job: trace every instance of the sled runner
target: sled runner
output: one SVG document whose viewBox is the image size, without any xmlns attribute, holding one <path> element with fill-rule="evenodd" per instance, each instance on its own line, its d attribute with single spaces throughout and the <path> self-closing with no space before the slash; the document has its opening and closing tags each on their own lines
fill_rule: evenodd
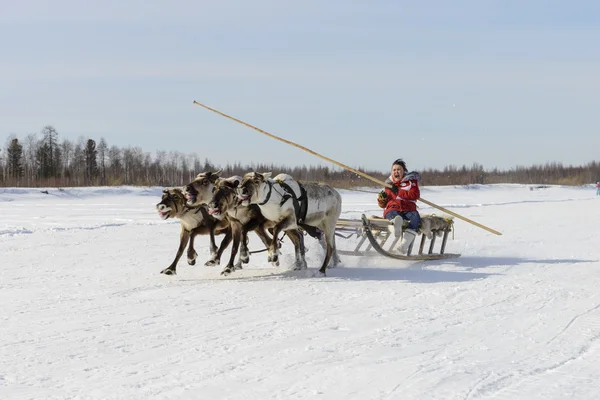
<svg viewBox="0 0 600 400">
<path fill-rule="evenodd" d="M 446 246 L 448 237 L 453 228 L 453 220 L 449 217 L 445 218 L 433 215 L 421 215 L 421 222 L 420 237 L 416 237 L 406 254 L 401 254 L 397 249 L 401 236 L 395 236 L 393 223 L 385 219 L 378 217 L 367 217 L 363 214 L 361 220 L 347 219 L 338 219 L 336 226 L 336 236 L 349 240 L 354 240 L 356 244 L 353 250 L 347 250 L 338 245 L 338 253 L 343 255 L 362 256 L 369 256 L 379 254 L 391 258 L 402 260 L 432 260 L 458 258 L 461 254 L 445 253 Z M 442 241 L 438 251 L 434 251 L 437 237 Z"/>
</svg>

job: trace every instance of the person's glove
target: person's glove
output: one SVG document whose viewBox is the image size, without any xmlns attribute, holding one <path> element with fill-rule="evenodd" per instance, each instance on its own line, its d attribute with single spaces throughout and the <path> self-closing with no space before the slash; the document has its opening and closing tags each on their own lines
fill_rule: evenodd
<svg viewBox="0 0 600 400">
<path fill-rule="evenodd" d="M 380 208 L 385 208 L 387 203 L 387 195 L 385 191 L 386 190 L 384 190 L 379 193 L 377 198 L 378 204 Z"/>
<path fill-rule="evenodd" d="M 396 195 L 398 194 L 398 187 L 395 185 L 391 185 L 393 186 L 389 189 Z"/>
</svg>

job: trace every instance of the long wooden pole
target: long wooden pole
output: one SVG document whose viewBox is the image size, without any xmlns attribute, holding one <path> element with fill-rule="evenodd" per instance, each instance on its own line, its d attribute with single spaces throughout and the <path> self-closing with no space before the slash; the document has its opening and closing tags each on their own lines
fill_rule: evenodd
<svg viewBox="0 0 600 400">
<path fill-rule="evenodd" d="M 330 162 L 344 169 L 354 173 L 381 185 L 390 188 L 393 186 L 375 178 L 367 174 L 322 155 L 315 152 L 305 147 L 267 132 L 261 129 L 236 118 L 228 115 L 206 105 L 200 103 L 194 100 L 194 104 L 216 113 L 220 115 L 257 131 L 267 136 L 301 149 L 322 159 Z M 497 235 L 502 235 L 502 233 L 478 223 L 451 211 L 443 207 L 437 205 L 422 198 L 419 198 L 419 201 L 471 224 Z"/>
</svg>

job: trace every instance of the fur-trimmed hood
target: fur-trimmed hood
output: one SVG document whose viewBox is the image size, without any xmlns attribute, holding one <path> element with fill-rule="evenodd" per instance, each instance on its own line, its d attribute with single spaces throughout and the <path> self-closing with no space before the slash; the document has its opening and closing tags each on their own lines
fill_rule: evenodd
<svg viewBox="0 0 600 400">
<path fill-rule="evenodd" d="M 406 173 L 402 180 L 403 181 L 415 180 L 418 182 L 420 179 L 420 175 L 417 171 L 414 171 Z M 393 180 L 391 175 L 386 179 L 385 183 L 388 184 L 394 184 Z"/>
</svg>

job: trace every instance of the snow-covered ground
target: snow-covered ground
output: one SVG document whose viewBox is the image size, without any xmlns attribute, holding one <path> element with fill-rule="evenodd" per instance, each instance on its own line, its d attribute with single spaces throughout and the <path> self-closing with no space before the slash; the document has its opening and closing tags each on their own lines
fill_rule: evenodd
<svg viewBox="0 0 600 400">
<path fill-rule="evenodd" d="M 420 263 L 342 256 L 344 266 L 329 270 L 327 278 L 309 278 L 307 273 L 289 271 L 293 257 L 287 242 L 283 247 L 282 265 L 277 269 L 266 262 L 266 253 L 252 254 L 249 266 L 226 277 L 219 276 L 220 268 L 202 266 L 208 255 L 208 238 L 197 238 L 198 265 L 188 266 L 183 255 L 176 277 L 158 274 L 172 262 L 179 240 L 179 222 L 160 220 L 154 209 L 163 188 L 49 188 L 46 195 L 38 189 L 0 189 L 0 399 L 296 399 L 600 399 L 600 200 L 591 186 L 534 188 L 526 185 L 478 186 L 422 188 L 423 198 L 504 233 L 500 237 L 457 219 L 447 251 L 463 254 L 458 259 Z M 380 213 L 373 194 L 343 190 L 343 218 Z M 323 250 L 309 237 L 307 259 L 312 272 L 320 265 Z M 260 241 L 251 233 L 250 250 L 261 249 Z M 422 214 L 441 213 L 421 203 Z"/>
</svg>

